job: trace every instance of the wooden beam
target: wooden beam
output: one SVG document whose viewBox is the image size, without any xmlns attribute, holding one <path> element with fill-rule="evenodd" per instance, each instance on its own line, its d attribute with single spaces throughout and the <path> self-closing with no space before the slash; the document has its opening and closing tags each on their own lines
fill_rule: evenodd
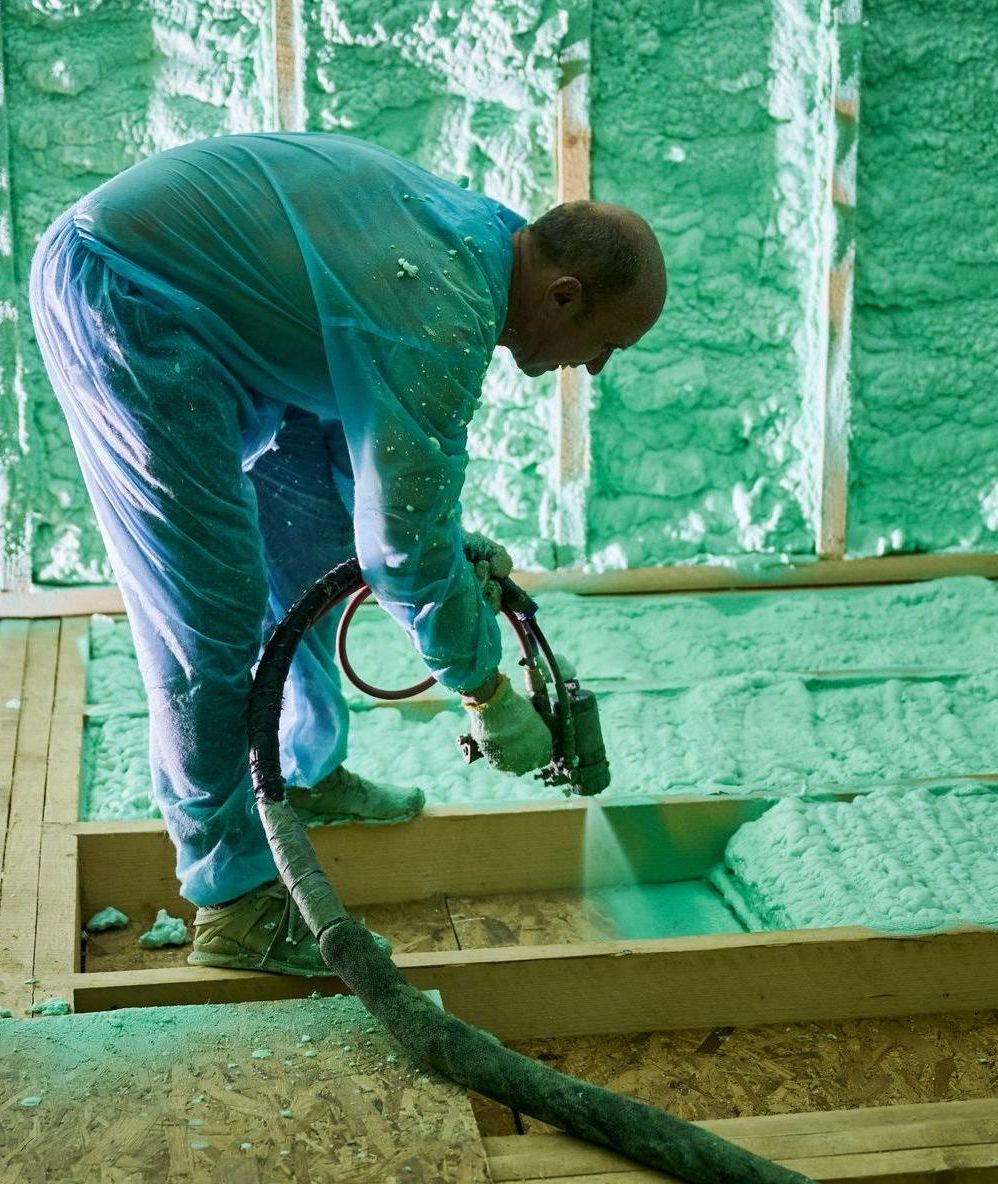
<svg viewBox="0 0 998 1184">
<path fill-rule="evenodd" d="M 998 1098 L 967 1101 L 873 1107 L 859 1109 L 699 1121 L 694 1124 L 727 1140 L 817 1180 L 856 1184 L 908 1184 L 950 1181 L 992 1181 L 998 1178 Z M 497 1184 L 530 1181 L 563 1184 L 650 1184 L 665 1178 L 615 1153 L 560 1133 L 484 1138 L 491 1178 Z"/>
<path fill-rule="evenodd" d="M 612 942 L 399 954 L 393 960 L 418 989 L 440 989 L 449 1011 L 508 1040 L 591 1034 L 620 1034 L 734 1024 L 744 1025 L 981 1010 L 995 1007 L 998 976 L 998 931 L 963 925 L 948 932 L 914 937 L 892 936 L 857 927 Z M 325 994 L 342 993 L 343 985 L 333 978 L 297 979 L 287 976 L 186 967 L 74 975 L 69 982 L 78 1012 L 121 1007 L 299 997 L 316 988 Z"/>
<path fill-rule="evenodd" d="M 78 837 L 64 826 L 78 821 L 89 627 L 87 618 L 67 618 L 61 625 L 51 729 L 49 741 L 35 931 L 33 1003 L 64 992 L 66 979 L 80 970 L 80 898 L 78 878 Z"/>
<path fill-rule="evenodd" d="M 61 625 L 52 719 L 52 733 L 49 747 L 44 816 L 45 823 L 70 823 L 79 820 L 81 759 L 86 691 L 86 675 L 89 650 L 89 621 L 84 618 L 67 618 Z"/>
<path fill-rule="evenodd" d="M 124 606 L 119 589 L 115 586 L 82 587 L 51 589 L 36 589 L 24 592 L 0 592 L 0 619 L 18 618 L 29 619 L 56 618 L 75 616 L 88 616 L 95 613 L 114 614 L 124 613 Z"/>
<path fill-rule="evenodd" d="M 586 552 L 588 491 L 590 483 L 590 433 L 591 377 L 583 367 L 562 368 L 556 372 L 557 410 L 555 421 L 555 446 L 557 461 L 557 481 L 555 527 L 556 559 L 558 566 L 577 566 L 585 560 Z M 591 134 L 588 109 L 589 39 L 585 37 L 573 43 L 562 63 L 562 77 L 557 99 L 557 147 L 556 151 L 557 203 L 590 199 Z"/>
<path fill-rule="evenodd" d="M 859 77 L 861 50 L 861 0 L 833 6 L 831 114 L 831 164 L 829 194 L 831 230 L 828 247 L 825 381 L 822 396 L 820 456 L 821 460 L 817 550 L 821 557 L 834 560 L 842 559 L 846 545 L 848 485 L 848 449 L 852 352 L 851 332 L 855 260 L 856 162 L 858 145 Z"/>
<path fill-rule="evenodd" d="M 742 590 L 773 590 L 909 582 L 935 579 L 958 575 L 975 575 L 998 579 L 998 554 L 947 554 L 896 555 L 859 559 L 775 562 L 772 566 L 739 567 L 716 565 L 667 566 L 602 572 L 565 569 L 549 572 L 513 572 L 513 578 L 529 592 L 566 591 L 586 595 L 652 594 Z"/>
<path fill-rule="evenodd" d="M 585 868 L 588 804 L 578 799 L 552 803 L 526 803 L 513 809 L 490 811 L 474 808 L 431 807 L 410 823 L 398 826 L 331 826 L 308 831 L 320 861 L 347 906 L 414 900 L 441 893 L 469 896 L 550 890 L 619 882 L 619 868 Z M 721 858 L 729 837 L 745 822 L 760 817 L 777 799 L 728 795 L 704 798 L 671 798 L 638 805 L 603 806 L 601 822 L 627 849 L 633 876 L 640 882 L 669 882 L 700 877 Z M 110 904 L 131 916 L 151 907 L 182 907 L 175 875 L 175 853 L 162 821 L 79 823 L 70 828 L 79 838 L 82 910 L 86 915 Z"/>
<path fill-rule="evenodd" d="M 577 567 L 548 571 L 514 571 L 512 578 L 528 592 L 565 591 L 585 595 L 613 595 L 687 593 L 740 590 L 775 590 L 915 582 L 970 574 L 998 580 L 998 553 L 942 553 L 938 554 L 902 554 L 866 558 L 810 561 L 806 558 L 756 556 L 755 567 L 714 564 L 667 566 L 596 572 Z M 102 613 L 120 616 L 125 610 L 117 587 L 94 589 L 69 589 L 19 594 L 0 594 L 0 619 L 16 618 L 33 619 Z"/>
<path fill-rule="evenodd" d="M 22 700 L 29 622 L 25 620 L 0 621 L 0 693 L 3 697 L 0 701 L 0 885 L 2 877 L 18 731 L 22 713 Z"/>
<path fill-rule="evenodd" d="M 0 886 L 0 997 L 15 1014 L 24 1012 L 32 1002 L 36 910 L 38 894 L 45 784 L 60 630 L 59 621 L 33 621 L 28 634 L 26 664 L 21 701 L 21 718 L 17 736 L 5 855 Z"/>
<path fill-rule="evenodd" d="M 274 0 L 274 34 L 276 101 L 279 128 L 283 131 L 300 131 L 305 129 L 303 82 L 303 51 L 302 0 Z"/>
<path fill-rule="evenodd" d="M 26 268 L 30 258 L 30 249 L 19 251 L 16 258 L 13 247 L 14 205 L 11 181 L 11 123 L 7 98 L 10 79 L 6 77 L 7 63 L 11 61 L 11 47 L 5 44 L 4 18 L 0 16 L 0 229 L 0 397 L 0 474 L 3 490 L 0 524 L 0 590 L 22 591 L 30 588 L 32 567 L 31 526 L 33 515 L 32 497 L 38 472 L 37 447 L 33 455 L 29 450 L 29 439 L 34 443 L 34 423 L 27 410 L 20 371 L 23 361 L 21 318 L 28 313 L 23 296 L 27 286 Z"/>
</svg>

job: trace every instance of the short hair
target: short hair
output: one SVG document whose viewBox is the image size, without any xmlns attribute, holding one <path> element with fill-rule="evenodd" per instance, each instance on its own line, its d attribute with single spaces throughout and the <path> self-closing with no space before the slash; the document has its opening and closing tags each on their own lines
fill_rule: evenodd
<svg viewBox="0 0 998 1184">
<path fill-rule="evenodd" d="M 642 252 L 634 234 L 620 219 L 608 214 L 589 201 L 577 200 L 555 206 L 528 227 L 532 236 L 545 260 L 579 279 L 583 287 L 583 304 L 589 304 L 587 297 L 618 296 L 626 292 L 637 282 L 642 270 Z"/>
</svg>

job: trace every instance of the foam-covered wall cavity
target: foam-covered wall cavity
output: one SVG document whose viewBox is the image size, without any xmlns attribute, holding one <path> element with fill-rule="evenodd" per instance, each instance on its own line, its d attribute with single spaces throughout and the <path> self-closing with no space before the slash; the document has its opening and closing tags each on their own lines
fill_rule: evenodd
<svg viewBox="0 0 998 1184">
<path fill-rule="evenodd" d="M 432 1 L 323 0 L 301 6 L 301 28 L 283 26 L 277 55 L 274 0 L 192 0 L 4 0 L 0 48 L 0 336 L 0 584 L 101 582 L 111 577 L 69 439 L 31 339 L 25 288 L 32 250 L 42 229 L 71 201 L 143 156 L 201 136 L 277 127 L 277 56 L 284 62 L 281 116 L 286 126 L 340 131 L 371 139 L 535 216 L 554 202 L 555 101 L 565 58 L 589 70 L 593 195 L 637 208 L 651 219 L 667 253 L 672 289 L 664 318 L 639 347 L 613 358 L 593 388 L 591 481 L 585 496 L 588 562 L 595 569 L 711 561 L 763 567 L 790 554 L 814 557 L 827 342 L 828 273 L 835 230 L 829 198 L 836 20 L 856 20 L 855 0 L 457 0 L 449 8 Z M 994 550 L 998 542 L 998 418 L 994 410 L 998 324 L 998 159 L 993 98 L 998 81 L 998 27 L 987 4 L 885 1 L 871 6 L 862 26 L 848 550 L 853 555 L 916 550 Z M 519 566 L 552 566 L 559 496 L 552 377 L 526 382 L 500 349 L 471 431 L 465 522 L 505 542 Z"/>
<path fill-rule="evenodd" d="M 15 452 L 9 500 L 0 504 L 9 535 L 31 541 L 34 577 L 40 582 L 71 583 L 109 580 L 110 573 L 62 415 L 53 396 L 32 339 L 26 289 L 30 259 L 39 235 L 55 216 L 85 192 L 149 154 L 203 136 L 258 129 L 275 124 L 271 0 L 150 0 L 124 5 L 91 0 L 4 0 L 2 36 L 5 65 L 12 229 L 17 297 L 14 307 L 21 347 L 12 359 L 7 336 L 0 339 L 5 457 Z M 15 422 L 22 428 L 16 448 L 7 433 Z M 23 379 L 8 385 L 11 367 L 23 370 Z M 4 245 L 0 237 L 0 273 Z"/>
<path fill-rule="evenodd" d="M 998 81 L 998 13 L 993 5 L 956 0 L 941 4 L 923 0 L 885 0 L 869 7 L 863 35 L 859 144 L 857 260 L 848 549 L 861 554 L 958 549 L 995 550 L 998 540 L 998 139 L 996 132 Z"/>
<path fill-rule="evenodd" d="M 813 408 L 818 309 L 813 299 L 823 231 L 819 215 L 824 119 L 818 100 L 827 84 L 828 41 L 816 3 L 774 3 L 769 0 L 624 0 L 596 5 L 593 12 L 592 175 L 594 198 L 632 206 L 649 217 L 666 250 L 672 288 L 666 314 L 637 348 L 614 357 L 596 384 L 592 429 L 593 479 L 589 508 L 590 548 L 595 566 L 636 566 L 758 552 L 812 552 L 815 499 Z"/>
<path fill-rule="evenodd" d="M 558 56 L 575 37 L 568 4 L 554 0 L 472 0 L 443 9 L 435 0 L 381 4 L 323 0 L 305 9 L 305 123 L 311 130 L 346 131 L 381 144 L 450 179 L 466 178 L 470 186 L 506 203 L 530 219 L 555 204 L 553 168 L 555 98 L 559 83 Z M 466 524 L 502 539 L 519 564 L 552 564 L 552 509 L 551 439 L 553 380 L 524 380 L 501 349 L 485 380 L 483 403 L 470 428 L 470 462 L 463 500 Z"/>
</svg>

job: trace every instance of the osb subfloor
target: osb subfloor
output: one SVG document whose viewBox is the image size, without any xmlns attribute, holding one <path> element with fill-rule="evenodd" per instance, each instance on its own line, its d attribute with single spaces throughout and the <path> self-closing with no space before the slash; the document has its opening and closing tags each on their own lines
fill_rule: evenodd
<svg viewBox="0 0 998 1184">
<path fill-rule="evenodd" d="M 638 1036 L 575 1037 L 515 1043 L 511 1046 L 568 1073 L 660 1106 L 687 1120 L 823 1111 L 857 1107 L 979 1099 L 998 1095 L 998 1011 L 978 1013 L 654 1032 Z M 594 941 L 605 935 L 581 893 L 567 890 L 549 893 L 467 898 L 433 897 L 425 900 L 365 907 L 365 923 L 391 940 L 398 953 Z M 135 939 L 151 921 L 151 916 L 118 931 L 90 935 L 86 940 L 86 971 L 150 968 L 185 964 L 186 948 L 145 949 Z M 483 1135 L 548 1132 L 548 1126 L 473 1094 L 472 1103 Z"/>
<path fill-rule="evenodd" d="M 657 1105 L 689 1121 L 994 1098 L 998 1095 L 998 1012 L 987 1013 L 656 1032 L 638 1036 L 555 1039 L 518 1044 L 518 1049 L 567 1072 Z M 33 978 L 49 964 L 60 941 L 70 948 L 81 927 L 70 903 L 75 887 L 60 856 L 59 826 L 75 818 L 83 702 L 82 621 L 69 620 L 0 622 L 0 858 L 0 1004 L 23 1016 L 34 998 Z M 434 899 L 366 908 L 367 925 L 389 937 L 400 952 L 598 940 L 601 922 L 577 892 L 522 896 Z M 153 919 L 134 917 L 128 931 L 90 936 L 81 952 L 80 969 L 92 971 L 183 964 L 185 949 L 146 950 L 134 941 Z M 538 1136 L 538 1154 L 549 1155 L 548 1126 L 472 1095 L 477 1126 L 496 1165 L 510 1159 L 509 1136 Z M 178 1129 L 171 1137 L 169 1180 L 199 1178 L 189 1163 L 189 1132 Z M 28 1083 L 17 1063 L 4 1079 L 0 1110 L 10 1112 Z M 214 1179 L 258 1179 L 229 1159 Z M 14 1179 L 44 1179 L 24 1156 Z M 132 1175 L 101 1173 L 100 1179 L 153 1179 L 136 1169 Z M 306 1174 L 301 1179 L 363 1179 L 358 1175 Z M 40 1108 L 29 1120 L 35 1140 L 42 1135 Z M 488 1179 L 476 1168 L 453 1179 Z M 507 1163 L 508 1178 L 531 1178 Z M 140 1141 L 141 1123 L 132 1129 L 133 1149 Z M 535 1178 L 555 1179 L 555 1171 L 538 1170 Z M 401 1178 L 452 1179 L 407 1174 Z"/>
</svg>

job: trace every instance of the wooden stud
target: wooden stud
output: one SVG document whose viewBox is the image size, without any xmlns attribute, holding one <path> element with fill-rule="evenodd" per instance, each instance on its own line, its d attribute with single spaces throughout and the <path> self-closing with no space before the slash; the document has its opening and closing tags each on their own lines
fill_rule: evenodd
<svg viewBox="0 0 998 1184">
<path fill-rule="evenodd" d="M 848 448 L 852 351 L 851 334 L 855 257 L 856 157 L 858 142 L 859 75 L 861 51 L 861 0 L 833 5 L 831 149 L 832 163 L 829 190 L 832 230 L 830 237 L 827 279 L 828 302 L 825 380 L 822 395 L 820 458 L 821 462 L 817 550 L 822 559 L 841 560 L 845 552 L 848 490 Z"/>
<path fill-rule="evenodd" d="M 591 377 L 583 367 L 561 368 L 556 373 L 557 404 L 555 424 L 555 447 L 557 459 L 557 484 L 555 530 L 556 559 L 559 566 L 577 566 L 584 562 L 586 553 L 587 501 L 590 482 L 590 427 Z M 557 141 L 556 162 L 558 203 L 589 199 L 591 140 L 588 109 L 589 40 L 583 37 L 574 43 L 562 64 L 562 78 L 557 100 Z"/>
<path fill-rule="evenodd" d="M 579 799 L 557 803 L 525 803 L 513 809 L 490 811 L 472 808 L 430 807 L 410 823 L 396 827 L 338 826 L 312 828 L 309 833 L 319 859 L 347 907 L 413 900 L 444 893 L 463 896 L 542 891 L 579 887 L 583 877 L 587 804 Z M 667 882 L 699 877 L 720 858 L 728 839 L 742 823 L 760 817 L 776 800 L 749 795 L 701 798 L 678 797 L 638 804 L 602 807 L 602 820 L 627 849 L 632 871 L 639 882 Z M 151 907 L 182 908 L 175 875 L 175 853 L 162 821 L 80 823 L 70 828 L 79 836 L 82 909 L 86 914 L 111 904 L 131 916 Z M 620 873 L 590 870 L 590 886 L 614 882 Z"/>
<path fill-rule="evenodd" d="M 121 614 L 125 611 L 120 591 L 117 586 L 101 586 L 18 592 L 0 592 L 0 619 L 15 618 L 34 619 L 79 616 L 88 616 L 94 613 Z"/>
<path fill-rule="evenodd" d="M 54 995 L 73 1003 L 65 980 L 80 970 L 80 898 L 78 878 L 78 841 L 76 835 L 62 825 L 78 820 L 86 680 L 86 659 L 89 641 L 89 621 L 85 618 L 67 618 L 61 628 L 46 776 L 43 828 L 38 889 L 33 977 L 39 980 L 34 989 L 34 1003 Z"/>
<path fill-rule="evenodd" d="M 439 986 L 456 1012 L 505 1036 L 527 1037 L 602 1030 L 620 1032 L 710 1024 L 962 1010 L 994 1004 L 993 982 L 998 976 L 998 932 L 978 929 L 904 940 L 854 928 L 701 937 L 403 955 L 399 960 L 422 986 Z M 310 831 L 318 856 L 348 906 L 363 912 L 366 906 L 447 894 L 462 920 L 460 899 L 508 893 L 549 893 L 583 886 L 587 805 L 581 801 L 489 812 L 435 808 L 403 827 L 326 827 Z M 728 839 L 743 822 L 759 817 L 775 800 L 746 795 L 739 798 L 672 799 L 602 808 L 603 819 L 629 853 L 634 880 L 649 883 L 698 879 L 721 858 Z M 82 907 L 85 912 L 112 903 L 131 915 L 191 907 L 177 897 L 173 850 L 161 822 L 107 824 L 81 823 L 71 828 L 80 841 Z M 166 967 L 161 971 L 83 975 L 73 980 L 80 1006 L 168 1002 L 180 990 L 186 1002 L 260 997 L 276 989 L 270 976 L 257 976 L 254 987 L 242 976 L 191 977 L 192 971 Z M 530 1000 L 560 998 L 566 1026 L 552 1028 L 554 1009 L 538 1013 Z M 587 978 L 596 993 L 591 1003 L 570 1002 Z M 465 946 L 478 930 L 470 913 L 458 936 Z M 615 883 L 621 871 L 606 868 L 598 883 Z M 619 1001 L 616 1013 L 603 1006 L 611 995 Z M 847 801 L 855 793 L 834 793 L 828 797 Z"/>
<path fill-rule="evenodd" d="M 69 618 L 62 622 L 53 709 L 53 726 L 49 749 L 44 815 L 45 823 L 73 823 L 79 819 L 79 806 L 84 713 L 86 694 L 86 672 L 89 641 L 89 621 L 85 618 Z"/>
<path fill-rule="evenodd" d="M 0 620 L 0 695 L 4 696 L 0 704 L 0 885 L 2 877 L 17 739 L 23 704 L 22 700 L 29 622 L 25 620 Z"/>
<path fill-rule="evenodd" d="M 998 579 L 998 554 L 929 554 L 896 555 L 859 559 L 825 560 L 780 563 L 751 570 L 720 566 L 698 565 L 632 569 L 597 573 L 566 569 L 549 572 L 513 572 L 513 579 L 529 592 L 562 591 L 586 595 L 652 594 L 742 590 L 778 591 L 787 589 L 911 582 L 967 575 Z"/>
<path fill-rule="evenodd" d="M 283 131 L 300 131 L 305 129 L 304 101 L 302 68 L 303 62 L 302 0 L 275 0 L 274 13 L 274 39 L 277 113 L 279 128 Z"/>
<path fill-rule="evenodd" d="M 963 925 L 944 933 L 913 937 L 889 936 L 859 927 L 630 941 L 399 954 L 394 960 L 410 982 L 422 989 L 439 988 L 450 1010 L 472 1024 L 487 1028 L 504 1040 L 701 1027 L 954 1012 L 993 1008 L 998 977 L 998 932 Z M 325 993 L 342 993 L 344 985 L 334 978 L 299 980 L 286 976 L 176 966 L 172 968 L 74 975 L 70 981 L 79 1012 L 119 1007 L 297 997 L 315 988 Z"/>
<path fill-rule="evenodd" d="M 78 838 L 69 831 L 44 826 L 40 854 L 32 977 L 38 980 L 33 986 L 32 1002 L 36 1003 L 53 996 L 64 998 L 75 1009 L 73 978 L 80 970 L 80 951 L 81 917 L 78 883 Z"/>
</svg>

